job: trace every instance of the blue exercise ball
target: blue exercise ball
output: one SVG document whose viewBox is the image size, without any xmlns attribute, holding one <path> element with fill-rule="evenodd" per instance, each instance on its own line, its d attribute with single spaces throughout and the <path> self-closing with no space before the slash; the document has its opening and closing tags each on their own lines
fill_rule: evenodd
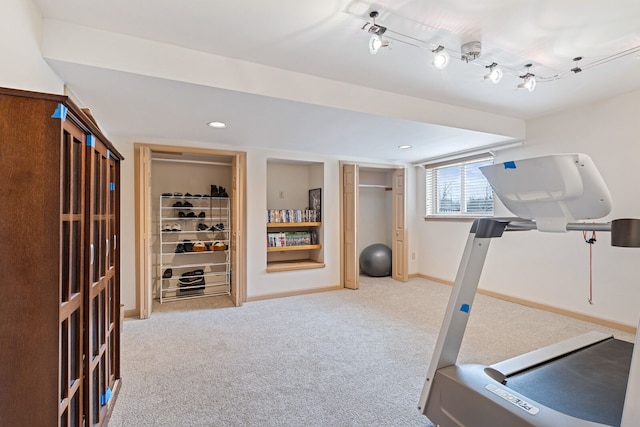
<svg viewBox="0 0 640 427">
<path fill-rule="evenodd" d="M 360 268 L 366 275 L 374 277 L 382 277 L 391 275 L 392 267 L 392 251 L 386 244 L 373 244 L 365 248 L 361 253 L 359 259 Z"/>
</svg>

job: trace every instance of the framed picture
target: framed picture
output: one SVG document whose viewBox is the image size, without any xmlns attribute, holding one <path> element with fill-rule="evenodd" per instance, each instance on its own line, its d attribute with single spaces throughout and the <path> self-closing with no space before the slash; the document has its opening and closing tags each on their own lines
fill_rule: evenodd
<svg viewBox="0 0 640 427">
<path fill-rule="evenodd" d="M 309 209 L 316 211 L 315 214 L 316 218 L 315 221 L 320 223 L 321 219 L 321 188 L 317 188 L 309 190 Z"/>
</svg>

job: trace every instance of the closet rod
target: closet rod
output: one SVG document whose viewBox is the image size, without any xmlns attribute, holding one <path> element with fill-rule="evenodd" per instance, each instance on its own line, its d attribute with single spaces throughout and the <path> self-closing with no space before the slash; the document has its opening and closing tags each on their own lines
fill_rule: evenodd
<svg viewBox="0 0 640 427">
<path fill-rule="evenodd" d="M 359 187 L 370 188 L 382 188 L 388 191 L 392 190 L 392 188 L 388 186 L 383 185 L 371 184 L 359 184 Z"/>
<path fill-rule="evenodd" d="M 191 160 L 177 159 L 169 159 L 157 158 L 153 159 L 152 157 L 152 161 L 158 161 L 169 162 L 180 163 L 201 164 L 205 164 L 223 166 L 231 166 L 231 164 L 227 163 L 218 162 L 206 161 Z"/>
</svg>

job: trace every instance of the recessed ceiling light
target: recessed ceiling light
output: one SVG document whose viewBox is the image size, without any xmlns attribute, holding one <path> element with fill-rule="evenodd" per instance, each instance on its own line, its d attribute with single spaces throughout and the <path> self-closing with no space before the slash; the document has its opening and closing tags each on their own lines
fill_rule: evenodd
<svg viewBox="0 0 640 427">
<path fill-rule="evenodd" d="M 227 126 L 225 123 L 217 121 L 213 121 L 206 124 L 209 125 L 207 126 L 218 129 L 226 128 Z"/>
<path fill-rule="evenodd" d="M 412 145 L 400 145 L 399 144 L 398 149 L 408 149 L 412 148 Z"/>
</svg>

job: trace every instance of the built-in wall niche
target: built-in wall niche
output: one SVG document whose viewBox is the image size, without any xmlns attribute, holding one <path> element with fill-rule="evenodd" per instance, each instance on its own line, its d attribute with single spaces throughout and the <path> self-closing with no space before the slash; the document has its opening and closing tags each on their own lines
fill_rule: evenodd
<svg viewBox="0 0 640 427">
<path fill-rule="evenodd" d="M 266 184 L 267 208 L 265 215 L 266 229 L 267 271 L 271 272 L 317 268 L 324 267 L 323 235 L 322 210 L 324 175 L 324 163 L 275 159 L 268 159 L 267 164 L 267 180 Z M 312 206 L 319 202 L 319 206 Z"/>
</svg>

